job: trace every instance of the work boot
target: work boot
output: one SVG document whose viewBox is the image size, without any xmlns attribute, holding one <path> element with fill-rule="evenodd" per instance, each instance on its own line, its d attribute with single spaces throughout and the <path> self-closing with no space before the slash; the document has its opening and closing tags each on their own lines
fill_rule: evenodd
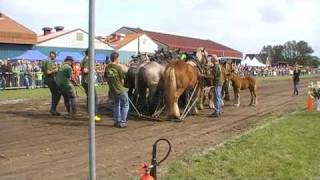
<svg viewBox="0 0 320 180">
<path fill-rule="evenodd" d="M 60 116 L 61 114 L 55 110 L 50 110 L 50 114 L 53 116 Z"/>
</svg>

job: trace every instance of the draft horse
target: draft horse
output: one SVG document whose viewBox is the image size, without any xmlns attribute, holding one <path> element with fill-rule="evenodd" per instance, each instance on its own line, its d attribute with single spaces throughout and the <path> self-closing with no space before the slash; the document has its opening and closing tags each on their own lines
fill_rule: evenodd
<svg viewBox="0 0 320 180">
<path fill-rule="evenodd" d="M 239 107 L 240 105 L 240 90 L 242 90 L 249 89 L 249 90 L 251 94 L 251 100 L 250 105 L 254 105 L 253 106 L 257 105 L 257 95 L 256 93 L 257 89 L 256 82 L 255 78 L 250 77 L 246 76 L 247 77 L 242 77 L 238 76 L 233 70 L 226 74 L 227 81 L 228 80 L 230 80 L 232 83 L 233 88 L 234 92 L 234 105 Z"/>
<path fill-rule="evenodd" d="M 202 89 L 200 81 L 201 67 L 198 66 L 207 65 L 208 62 L 207 57 L 207 53 L 204 48 L 198 48 L 196 55 L 197 59 L 193 61 L 186 62 L 184 61 L 174 61 L 168 64 L 165 70 L 164 75 L 164 86 L 165 100 L 169 118 L 175 118 L 180 119 L 180 112 L 178 102 L 180 96 L 187 90 L 194 90 L 194 95 L 190 98 L 192 98 L 190 102 L 194 102 L 200 95 Z M 197 107 L 194 105 L 192 109 L 193 113 L 197 113 Z"/>
</svg>

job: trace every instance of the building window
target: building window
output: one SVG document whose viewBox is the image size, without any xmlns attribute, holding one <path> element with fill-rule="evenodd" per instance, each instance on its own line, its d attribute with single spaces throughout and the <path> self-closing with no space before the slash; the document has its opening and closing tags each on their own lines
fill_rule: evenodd
<svg viewBox="0 0 320 180">
<path fill-rule="evenodd" d="M 147 41 L 147 39 L 142 39 L 142 44 L 145 45 L 146 45 Z"/>
<path fill-rule="evenodd" d="M 83 33 L 78 32 L 77 34 L 76 32 L 76 40 L 78 41 L 82 41 L 83 39 Z"/>
</svg>

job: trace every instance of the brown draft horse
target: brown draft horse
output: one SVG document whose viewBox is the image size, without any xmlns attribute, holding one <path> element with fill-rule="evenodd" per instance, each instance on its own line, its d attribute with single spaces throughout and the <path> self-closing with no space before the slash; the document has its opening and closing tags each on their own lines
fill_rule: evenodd
<svg viewBox="0 0 320 180">
<path fill-rule="evenodd" d="M 257 105 L 257 100 L 256 89 L 257 91 L 256 81 L 254 78 L 250 77 L 239 77 L 233 70 L 226 74 L 226 78 L 232 82 L 234 93 L 235 106 L 240 106 L 240 90 L 242 90 L 249 89 L 251 94 L 251 100 L 250 105 L 254 105 L 253 106 Z"/>
<path fill-rule="evenodd" d="M 197 69 L 197 64 L 191 61 L 190 62 L 178 61 L 174 61 L 169 64 L 168 65 L 165 70 L 164 77 L 164 82 L 165 100 L 169 118 L 175 118 L 180 119 L 180 112 L 178 104 L 179 97 L 188 89 L 195 89 L 195 94 L 190 102 L 194 102 L 199 95 L 200 95 L 201 89 L 200 85 L 197 85 L 200 78 L 199 74 L 200 74 L 198 67 Z M 205 65 L 207 64 L 207 53 L 204 48 L 198 48 L 196 56 L 197 56 L 197 61 Z M 197 113 L 197 108 L 195 105 L 192 109 L 193 113 Z"/>
</svg>

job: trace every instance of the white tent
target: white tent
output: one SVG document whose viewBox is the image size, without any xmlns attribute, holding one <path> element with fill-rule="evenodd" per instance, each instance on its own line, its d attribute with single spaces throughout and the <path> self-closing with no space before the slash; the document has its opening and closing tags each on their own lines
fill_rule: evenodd
<svg viewBox="0 0 320 180">
<path fill-rule="evenodd" d="M 262 63 L 259 62 L 256 58 L 255 56 L 252 60 L 247 56 L 241 63 L 242 66 L 257 67 L 265 67 L 266 65 Z"/>
<path fill-rule="evenodd" d="M 266 65 L 260 62 L 255 58 L 257 57 L 254 57 L 251 62 L 251 66 L 260 67 L 265 67 Z"/>
<path fill-rule="evenodd" d="M 241 65 L 244 66 L 249 66 L 251 60 L 248 55 L 244 60 L 241 61 Z"/>
</svg>

